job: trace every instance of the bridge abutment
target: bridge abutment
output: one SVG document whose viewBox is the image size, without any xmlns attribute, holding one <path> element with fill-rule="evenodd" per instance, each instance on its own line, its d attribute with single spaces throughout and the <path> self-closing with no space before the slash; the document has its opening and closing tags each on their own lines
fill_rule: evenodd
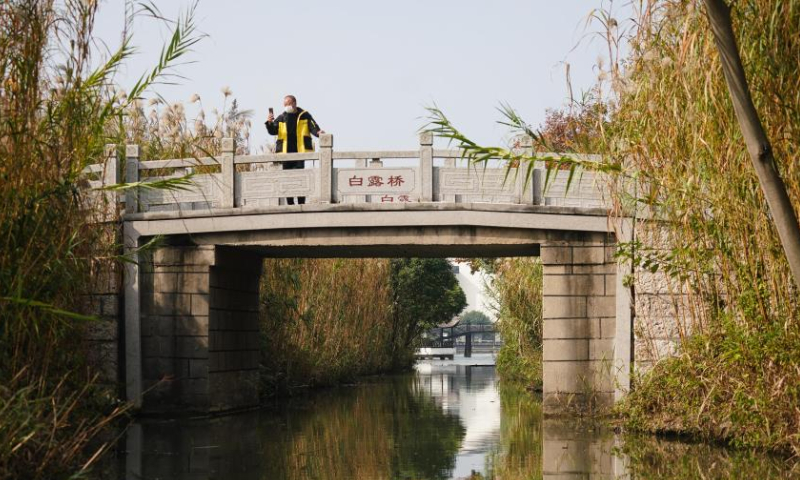
<svg viewBox="0 0 800 480">
<path fill-rule="evenodd" d="M 614 246 L 612 237 L 598 235 L 589 240 L 555 242 L 541 245 L 541 256 L 543 267 L 543 404 L 546 413 L 560 413 L 565 411 L 608 408 L 613 404 L 615 392 L 614 347 L 616 332 L 617 265 L 613 258 Z"/>
<path fill-rule="evenodd" d="M 156 249 L 140 263 L 141 341 L 141 369 L 143 393 L 142 409 L 146 412 L 189 411 L 218 411 L 252 406 L 258 403 L 257 387 L 259 350 L 258 293 L 261 265 L 261 258 L 232 248 L 211 246 L 189 247 L 170 246 Z"/>
</svg>

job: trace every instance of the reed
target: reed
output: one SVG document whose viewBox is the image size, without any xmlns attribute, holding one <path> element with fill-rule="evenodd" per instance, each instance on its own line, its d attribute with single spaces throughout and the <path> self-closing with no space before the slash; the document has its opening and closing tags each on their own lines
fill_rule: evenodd
<svg viewBox="0 0 800 480">
<path fill-rule="evenodd" d="M 631 47 L 630 55 L 603 72 L 611 85 L 611 118 L 604 124 L 600 153 L 619 162 L 632 185 L 616 192 L 621 205 L 632 194 L 662 221 L 638 226 L 637 240 L 621 253 L 639 267 L 636 276 L 659 276 L 672 285 L 680 321 L 674 328 L 682 338 L 680 356 L 663 360 L 638 380 L 624 410 L 632 427 L 653 431 L 674 431 L 730 441 L 735 445 L 762 447 L 800 455 L 800 418 L 796 409 L 800 396 L 800 298 L 736 120 L 711 30 L 701 1 L 648 0 L 643 2 L 633 27 L 624 31 L 609 15 L 602 16 L 610 36 L 624 37 Z M 799 3 L 795 1 L 749 0 L 733 2 L 733 23 L 755 104 L 764 124 L 795 210 L 800 202 L 800 74 Z"/>
<path fill-rule="evenodd" d="M 271 259 L 265 261 L 262 282 L 262 377 L 265 394 L 270 395 L 297 386 L 324 386 L 352 380 L 358 376 L 389 371 L 393 368 L 392 313 L 389 261 L 374 259 Z"/>
<path fill-rule="evenodd" d="M 413 365 L 415 350 L 423 332 L 438 324 L 448 322 L 466 306 L 466 299 L 446 259 L 269 259 L 265 261 L 261 292 L 262 300 L 262 390 L 265 396 L 290 393 L 293 387 L 329 386 L 355 379 L 359 376 L 407 370 Z"/>
<path fill-rule="evenodd" d="M 81 340 L 94 321 L 84 315 L 89 287 L 101 270 L 99 263 L 113 263 L 116 257 L 115 224 L 95 224 L 96 213 L 82 185 L 82 171 L 87 164 L 103 162 L 105 145 L 115 139 L 115 122 L 127 104 L 112 92 L 114 74 L 132 51 L 127 39 L 103 61 L 92 62 L 95 45 L 92 35 L 97 1 L 0 0 L 0 205 L 0 341 L 0 478 L 53 478 L 87 470 L 99 453 L 83 449 L 121 410 L 109 402 L 109 392 L 97 385 L 95 368 L 87 362 L 87 344 Z M 132 88 L 131 97 L 137 97 L 159 80 L 196 41 L 191 12 L 174 25 L 174 34 L 157 65 Z"/>
<path fill-rule="evenodd" d="M 541 390 L 542 380 L 542 265 L 538 258 L 521 258 L 497 259 L 483 262 L 484 268 L 493 275 L 493 279 L 486 286 L 498 318 L 496 325 L 503 340 L 496 362 L 498 375 L 503 380 L 521 384 L 528 388 Z"/>
</svg>

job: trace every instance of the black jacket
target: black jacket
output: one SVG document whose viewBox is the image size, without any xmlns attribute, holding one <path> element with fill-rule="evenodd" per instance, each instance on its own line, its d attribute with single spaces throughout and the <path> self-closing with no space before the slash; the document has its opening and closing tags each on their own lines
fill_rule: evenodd
<svg viewBox="0 0 800 480">
<path fill-rule="evenodd" d="M 311 135 L 318 136 L 320 129 L 310 113 L 298 107 L 295 113 L 282 113 L 272 122 L 267 121 L 265 124 L 270 135 L 278 135 L 276 146 L 276 153 L 310 152 L 314 150 L 313 143 Z M 298 131 L 300 136 L 302 138 L 298 138 Z"/>
</svg>

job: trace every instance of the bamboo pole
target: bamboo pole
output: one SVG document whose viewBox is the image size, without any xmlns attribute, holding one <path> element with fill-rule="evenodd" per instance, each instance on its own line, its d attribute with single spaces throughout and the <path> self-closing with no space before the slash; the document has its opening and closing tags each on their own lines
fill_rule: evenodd
<svg viewBox="0 0 800 480">
<path fill-rule="evenodd" d="M 720 56 L 722 67 L 738 121 L 749 153 L 788 261 L 796 285 L 800 287 L 800 226 L 783 181 L 778 172 L 771 145 L 754 106 L 736 42 L 731 19 L 730 8 L 724 0 L 705 0 L 707 14 Z"/>
</svg>

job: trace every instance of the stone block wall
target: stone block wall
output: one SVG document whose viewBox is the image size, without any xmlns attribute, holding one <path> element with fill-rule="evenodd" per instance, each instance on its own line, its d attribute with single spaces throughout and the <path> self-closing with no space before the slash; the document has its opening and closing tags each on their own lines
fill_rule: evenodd
<svg viewBox="0 0 800 480">
<path fill-rule="evenodd" d="M 613 369 L 616 308 L 616 263 L 613 258 L 614 248 L 613 239 L 605 235 L 587 235 L 579 238 L 541 245 L 541 257 L 543 265 L 543 399 L 545 412 L 558 412 L 574 408 L 579 410 L 590 407 L 605 408 L 613 403 L 615 390 Z"/>
<path fill-rule="evenodd" d="M 646 269 L 638 268 L 634 272 L 626 274 L 632 282 L 635 299 L 635 317 L 633 322 L 635 371 L 644 373 L 660 360 L 677 354 L 682 340 L 692 332 L 693 314 L 690 297 L 687 293 L 685 285 L 677 279 L 671 278 L 661 269 L 653 273 Z M 668 231 L 649 224 L 641 224 L 637 230 L 637 236 L 647 246 L 650 254 L 669 254 Z"/>
<path fill-rule="evenodd" d="M 144 395 L 143 410 L 151 412 L 186 409 L 193 410 L 206 410 L 209 406 L 207 363 L 209 355 L 209 340 L 208 336 L 210 284 L 211 268 L 215 261 L 214 247 L 163 247 L 155 250 L 149 258 L 141 263 L 141 330 L 142 370 Z"/>
<path fill-rule="evenodd" d="M 259 340 L 258 329 L 258 288 L 261 269 L 261 259 L 229 248 L 209 246 L 193 247 L 164 247 L 155 250 L 148 261 L 142 263 L 141 284 L 142 368 L 144 395 L 143 410 L 147 412 L 182 411 L 218 411 L 256 405 L 258 401 L 257 389 Z"/>
<path fill-rule="evenodd" d="M 640 271 L 635 274 L 634 287 L 636 293 L 634 331 L 635 338 L 634 345 L 636 371 L 645 372 L 655 363 L 662 359 L 676 354 L 683 338 L 691 332 L 691 317 L 689 313 L 689 299 L 682 292 L 679 284 L 660 271 L 655 273 Z"/>
<path fill-rule="evenodd" d="M 258 404 L 258 370 L 260 351 L 259 298 L 259 287 L 262 263 L 260 258 L 239 250 L 217 247 L 217 264 L 212 268 L 210 277 L 209 358 L 206 368 L 208 372 L 211 410 L 224 410 Z"/>
<path fill-rule="evenodd" d="M 84 299 L 82 313 L 95 317 L 97 321 L 87 323 L 83 336 L 87 346 L 90 364 L 94 366 L 99 374 L 100 382 L 109 385 L 117 385 L 121 382 L 120 367 L 120 331 L 122 270 L 116 262 L 109 260 L 98 260 L 93 263 L 88 294 Z"/>
</svg>

